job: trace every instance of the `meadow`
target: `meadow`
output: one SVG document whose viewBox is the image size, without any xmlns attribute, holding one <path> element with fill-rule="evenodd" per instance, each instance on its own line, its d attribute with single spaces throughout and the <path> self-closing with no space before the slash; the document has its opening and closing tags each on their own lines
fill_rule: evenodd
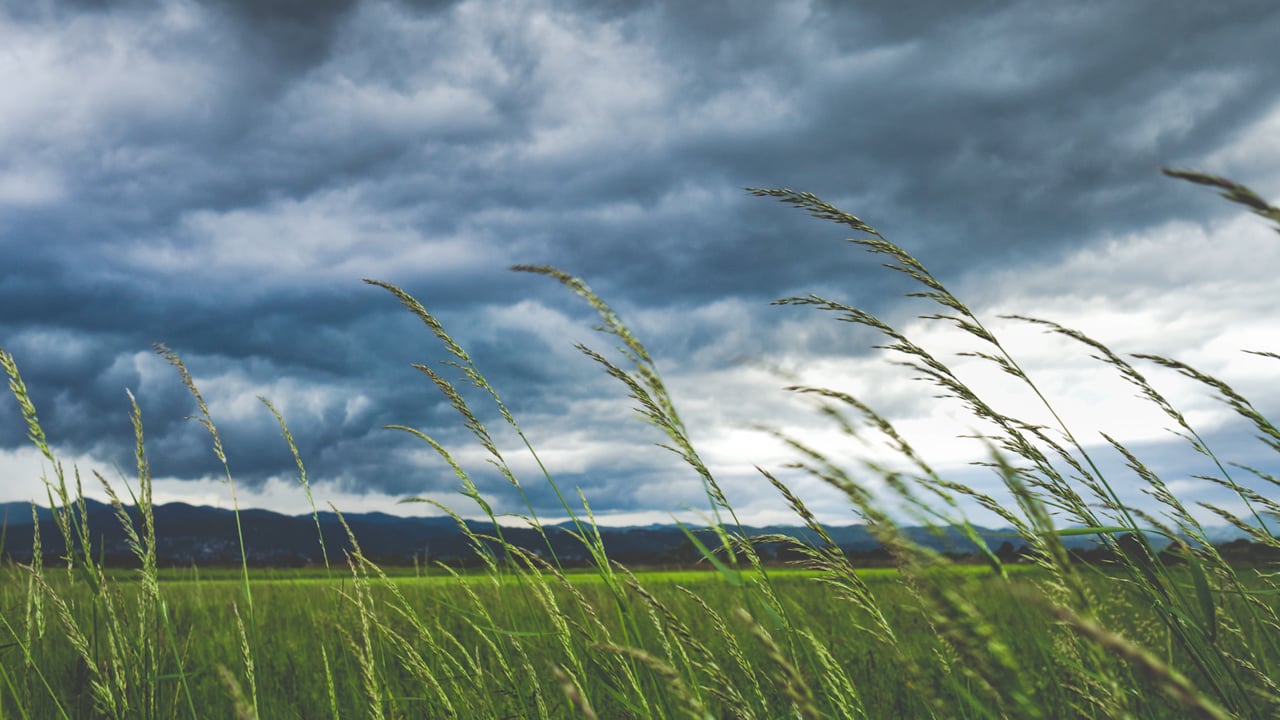
<svg viewBox="0 0 1280 720">
<path fill-rule="evenodd" d="M 503 525 L 449 450 L 418 429 L 395 425 L 430 446 L 457 476 L 469 515 L 488 516 L 493 534 L 468 533 L 484 570 L 457 577 L 448 567 L 387 571 L 362 556 L 358 536 L 325 551 L 325 568 L 300 575 L 281 571 L 160 569 L 152 514 L 151 479 L 141 413 L 134 402 L 137 478 L 122 488 L 58 461 L 12 355 L 0 357 L 30 436 L 51 469 L 45 479 L 66 555 L 0 567 L 0 718 L 561 718 L 1186 718 L 1280 717 L 1280 592 L 1267 569 L 1235 567 L 1211 544 L 1200 520 L 1135 452 L 1111 440 L 1128 467 L 1109 476 L 1072 428 L 1041 426 L 1003 414 L 973 391 L 941 359 L 866 311 L 815 295 L 784 299 L 880 333 L 886 351 L 915 370 L 935 394 L 962 404 L 990 429 L 988 469 L 1007 491 L 1004 502 L 937 473 L 885 418 L 854 396 L 822 387 L 795 387 L 851 438 L 875 435 L 898 452 L 899 465 L 845 467 L 799 437 L 776 434 L 796 452 L 795 468 L 834 486 L 893 557 L 893 570 L 860 570 L 831 540 L 803 500 L 765 468 L 760 477 L 823 542 L 794 548 L 803 559 L 792 570 L 765 565 L 755 543 L 789 538 L 745 538 L 733 507 L 690 439 L 653 358 L 612 309 L 582 281 L 551 268 L 520 266 L 559 282 L 592 306 L 619 355 L 579 348 L 616 379 L 705 491 L 716 540 L 706 543 L 691 534 L 706 567 L 700 572 L 634 573 L 608 558 L 585 497 L 562 494 L 551 467 L 535 480 L 553 488 L 592 562 L 588 574 L 564 570 L 553 552 L 533 553 L 503 542 Z M 1276 477 L 1222 457 L 1132 362 L 1090 337 L 1050 320 L 1019 318 L 1079 343 L 1098 360 L 1098 372 L 1120 374 L 1219 472 L 1205 478 L 1231 492 L 1247 516 L 1204 506 L 1266 547 L 1280 547 L 1266 526 L 1280 517 Z M 857 232 L 852 241 L 916 283 L 915 295 L 938 306 L 930 320 L 953 326 L 986 347 L 975 354 L 1043 398 L 1033 379 L 978 318 L 915 258 L 862 221 L 808 194 L 785 190 L 754 190 Z M 494 404 L 508 431 L 525 436 L 497 391 L 434 315 L 400 287 L 370 279 L 400 301 L 443 345 L 464 389 L 435 367 L 417 366 L 449 402 L 520 498 L 529 479 L 516 478 L 467 397 Z M 105 568 L 95 557 L 81 489 L 94 482 L 112 497 L 138 563 L 133 571 Z M 1280 452 L 1280 431 L 1229 385 L 1173 358 L 1139 354 L 1135 359 L 1180 374 L 1232 408 L 1270 449 Z M 910 540 L 900 529 L 905 521 L 964 533 L 980 548 L 981 566 L 962 565 Z M 1028 548 L 1028 565 L 1008 565 L 978 534 L 963 508 L 980 507 L 1002 519 Z M 1240 184 L 1202 173 L 1165 172 L 1210 187 L 1280 227 L 1280 211 Z M 189 389 L 215 456 L 229 468 L 215 421 L 180 356 L 158 347 Z M 1073 561 L 1062 539 L 1085 534 L 1112 551 L 1106 565 Z M 1125 501 L 1136 484 L 1160 505 L 1155 514 Z M 264 400 L 278 420 L 306 487 L 306 470 L 283 418 Z M 859 479 L 870 473 L 887 489 L 875 494 Z M 228 468 L 225 480 L 234 503 L 237 482 Z M 526 521 L 543 527 L 531 502 Z M 1159 553 L 1153 536 L 1171 543 Z"/>
<path fill-rule="evenodd" d="M 372 611 L 369 622 L 406 637 L 416 635 L 415 622 L 396 617 L 396 609 L 406 602 L 439 644 L 451 637 L 473 657 L 464 670 L 441 658 L 423 658 L 445 693 L 425 693 L 422 675 L 399 661 L 393 646 L 382 647 L 371 659 L 386 717 L 526 717 L 540 697 L 551 717 L 577 716 L 552 669 L 564 659 L 563 638 L 546 621 L 546 607 L 537 595 L 548 590 L 563 611 L 582 601 L 597 609 L 612 604 L 611 589 L 591 574 L 533 589 L 518 577 L 398 577 L 392 589 L 375 582 L 361 589 L 351 577 L 289 579 L 289 571 L 275 571 L 275 579 L 263 580 L 252 570 L 250 584 L 256 610 L 254 665 L 260 716 L 289 718 L 364 717 L 372 713 L 360 659 L 350 631 L 362 626 L 361 607 L 351 600 L 361 592 Z M 899 649 L 920 669 L 920 676 L 905 681 L 880 645 L 861 641 L 857 621 L 842 604 L 825 602 L 811 572 L 774 572 L 773 583 L 788 616 L 802 620 L 842 669 L 872 717 L 926 717 L 930 709 L 911 688 L 920 682 L 949 697 L 948 678 L 932 655 L 941 649 L 928 621 L 895 571 L 875 570 L 859 574 L 883 604 L 886 617 L 900 635 Z M 186 691 L 201 716 L 226 716 L 233 711 L 233 696 L 219 670 L 243 664 L 241 640 L 228 624 L 243 596 L 239 578 L 199 579 L 186 572 L 159 582 L 180 647 L 185 679 L 172 672 L 178 663 L 161 663 L 154 714 L 165 718 L 186 716 Z M 768 657 L 769 645 L 753 635 L 759 629 L 731 613 L 744 602 L 743 591 L 712 570 L 677 573 L 639 573 L 627 595 L 627 609 L 645 622 L 654 607 L 679 619 L 711 656 L 721 659 L 722 680 L 752 690 L 752 700 L 775 716 L 785 716 L 791 703 L 782 684 L 760 681 L 733 660 L 734 648 L 755 663 Z M 10 691 L 22 691 L 31 699 L 22 707 L 29 717 L 93 716 L 89 674 L 62 633 L 50 632 L 31 649 L 62 703 L 44 691 L 34 673 L 12 669 Z M 967 598 L 1001 619 L 993 633 L 1016 653 L 1053 642 L 1053 630 L 986 568 L 960 567 L 953 572 Z M 582 690 L 599 717 L 702 716 L 693 709 L 700 703 L 715 716 L 733 716 L 739 710 L 718 700 L 706 685 L 664 699 L 676 705 L 660 704 L 649 683 L 648 708 L 637 698 L 612 700 L 610 672 L 587 672 Z M 1160 643 L 1166 638 L 1122 596 L 1109 596 L 1103 611 L 1129 634 Z M 489 646 L 483 636 L 517 638 L 535 672 L 512 672 L 494 655 L 475 651 Z M 4 608 L 20 608 L 26 597 L 21 569 L 9 568 L 0 598 Z M 90 588 L 57 578 L 57 593 L 73 607 L 93 607 Z M 143 589 L 136 578 L 117 580 L 116 591 L 126 607 L 140 602 Z M 1032 689 L 1036 702 L 1051 703 L 1068 699 L 1046 677 Z M 624 637 L 623 616 L 601 616 L 601 637 Z M 640 623 L 641 643 L 656 650 L 663 647 L 659 629 Z M 575 653 L 590 657 L 594 643 L 583 637 L 569 639 Z M 1038 573 L 1022 572 L 1019 582 L 1030 593 Z M 87 615 L 76 619 L 88 632 L 94 619 Z M 14 647 L 7 664 L 18 665 L 21 658 Z"/>
</svg>

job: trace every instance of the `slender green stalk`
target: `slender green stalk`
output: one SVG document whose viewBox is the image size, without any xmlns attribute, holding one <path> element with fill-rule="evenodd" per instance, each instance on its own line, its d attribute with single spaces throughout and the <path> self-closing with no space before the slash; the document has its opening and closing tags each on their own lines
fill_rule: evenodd
<svg viewBox="0 0 1280 720">
<path fill-rule="evenodd" d="M 259 396 L 259 401 L 263 403 L 277 421 L 294 459 L 299 472 L 298 482 L 304 490 L 306 497 L 311 508 L 313 519 L 315 523 L 319 545 L 326 570 L 330 569 L 329 559 L 317 510 L 310 484 L 307 479 L 306 469 L 293 437 L 282 415 L 267 398 Z"/>
</svg>

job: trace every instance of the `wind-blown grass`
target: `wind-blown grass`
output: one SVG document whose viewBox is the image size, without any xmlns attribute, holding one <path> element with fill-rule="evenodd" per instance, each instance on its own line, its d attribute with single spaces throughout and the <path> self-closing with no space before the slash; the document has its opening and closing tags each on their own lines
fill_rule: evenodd
<svg viewBox="0 0 1280 720">
<path fill-rule="evenodd" d="M 895 574 L 860 572 L 798 495 L 771 469 L 759 473 L 819 541 L 809 546 L 785 537 L 748 537 L 718 479 L 699 454 L 651 354 L 611 308 L 582 281 L 548 266 L 515 267 L 553 279 L 580 297 L 600 316 L 601 330 L 620 345 L 616 358 L 581 345 L 583 354 L 617 380 L 704 490 L 715 541 L 688 533 L 712 572 L 696 576 L 636 575 L 610 558 L 585 495 L 566 495 L 539 458 L 537 482 L 548 482 L 591 562 L 591 583 L 567 571 L 548 539 L 544 553 L 508 543 L 500 519 L 451 451 L 421 428 L 391 426 L 433 449 L 458 480 L 466 511 L 423 497 L 456 519 L 486 570 L 429 582 L 392 575 L 369 560 L 350 530 L 344 558 L 321 581 L 277 583 L 253 576 L 241 536 L 241 568 L 234 583 L 198 578 L 175 583 L 158 567 L 150 475 L 141 410 L 130 394 L 137 472 L 126 506 L 115 487 L 95 473 L 127 534 L 139 569 L 124 579 L 95 559 L 79 470 L 66 471 L 49 444 L 14 358 L 0 349 L 0 360 L 34 445 L 48 462 L 47 497 L 65 551 L 57 568 L 45 564 L 37 521 L 31 562 L 0 568 L 0 717 L 397 717 L 1086 718 L 1272 717 L 1280 715 L 1280 624 L 1271 577 L 1233 567 L 1210 542 L 1206 529 L 1165 480 L 1122 442 L 1103 436 L 1127 472 L 1104 474 L 1102 456 L 1062 421 L 1046 394 L 989 327 L 920 262 L 862 220 L 803 192 L 753 190 L 855 231 L 854 243 L 915 283 L 913 295 L 938 306 L 925 320 L 949 324 L 979 343 L 968 355 L 992 364 L 1042 402 L 1055 427 L 1004 415 L 972 389 L 940 358 L 882 319 L 839 301 L 814 295 L 781 299 L 777 304 L 814 308 L 880 333 L 884 349 L 987 427 L 988 467 L 1012 500 L 1006 503 L 937 472 L 883 414 L 848 393 L 810 385 L 792 387 L 848 436 L 879 435 L 902 462 L 845 467 L 804 438 L 768 430 L 797 453 L 792 467 L 836 488 L 894 559 Z M 1203 509 L 1245 530 L 1257 542 L 1280 548 L 1268 524 L 1280 517 L 1273 475 L 1224 459 L 1134 363 L 1147 363 L 1198 382 L 1245 420 L 1271 450 L 1280 451 L 1280 430 L 1228 384 L 1172 357 L 1116 354 L 1100 341 L 1051 320 L 1010 316 L 1081 344 L 1158 408 L 1181 436 L 1217 470 L 1205 479 L 1229 490 L 1247 512 L 1243 518 L 1212 504 Z M 475 387 L 536 460 L 537 454 L 496 389 L 435 316 L 402 288 L 372 279 L 422 321 L 451 357 L 443 368 L 415 365 L 452 407 L 528 511 L 522 519 L 548 537 L 526 489 L 451 373 Z M 985 567 L 981 575 L 914 541 L 902 528 L 906 522 L 959 532 L 978 548 Z M 1015 572 L 979 533 L 966 507 L 996 514 L 1026 546 L 1036 572 Z M 190 391 L 236 505 L 236 484 L 212 416 L 179 355 L 158 345 Z M 1280 212 L 1241 184 L 1194 172 L 1168 171 L 1170 175 L 1221 189 L 1225 197 L 1280 225 Z M 1081 564 L 1068 553 L 1063 537 L 1090 534 L 1116 559 L 1106 567 Z M 807 574 L 781 573 L 756 551 L 761 542 L 791 544 Z M 282 414 L 264 398 L 298 464 L 299 481 L 311 499 L 305 467 Z M 1131 505 L 1117 489 L 1138 483 L 1159 505 L 1157 514 Z M 461 516 L 479 512 L 492 530 L 478 533 Z M 886 490 L 874 494 L 859 477 L 875 477 Z M 326 568 L 332 551 L 319 537 Z"/>
</svg>

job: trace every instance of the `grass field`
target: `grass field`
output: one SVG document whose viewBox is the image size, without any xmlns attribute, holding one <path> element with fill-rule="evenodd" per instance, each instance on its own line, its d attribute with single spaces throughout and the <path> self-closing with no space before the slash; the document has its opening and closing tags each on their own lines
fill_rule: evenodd
<svg viewBox="0 0 1280 720">
<path fill-rule="evenodd" d="M 575 715 L 553 672 L 511 672 L 487 642 L 517 638 L 531 668 L 553 668 L 572 662 L 572 654 L 591 656 L 596 643 L 574 638 L 568 651 L 539 594 L 547 589 L 570 621 L 579 602 L 598 609 L 615 605 L 641 621 L 638 638 L 651 654 L 635 670 L 667 663 L 662 634 L 675 630 L 670 617 L 653 622 L 651 611 L 681 620 L 690 636 L 703 639 L 710 658 L 723 658 L 724 678 L 743 688 L 759 685 L 755 703 L 781 718 L 792 703 L 780 682 L 757 682 L 732 661 L 734 643 L 749 662 L 767 658 L 772 649 L 756 632 L 777 626 L 767 619 L 761 627 L 733 615 L 745 603 L 744 591 L 713 570 L 640 574 L 620 605 L 596 574 L 578 574 L 566 585 L 554 576 L 471 577 L 462 581 L 397 573 L 395 579 L 360 581 L 344 573 L 330 580 L 295 571 L 253 572 L 250 583 L 257 618 L 251 628 L 256 686 L 262 718 L 364 717 L 372 713 L 362 662 L 372 662 L 386 717 L 446 717 L 452 712 L 461 717 L 524 717 L 540 694 L 551 717 Z M 862 620 L 843 603 L 831 602 L 813 571 L 777 571 L 770 580 L 792 627 L 806 627 L 842 669 L 870 716 L 927 717 L 931 709 L 916 686 L 924 685 L 964 716 L 962 690 L 935 656 L 947 648 L 898 572 L 879 568 L 859 573 L 900 638 L 893 653 L 859 627 Z M 163 573 L 160 588 L 170 612 L 171 633 L 180 639 L 177 656 L 157 662 L 154 715 L 164 717 L 184 716 L 189 698 L 202 717 L 223 717 L 233 712 L 232 694 L 219 670 L 244 664 L 234 613 L 245 602 L 240 577 L 221 573 L 198 580 L 188 571 Z M 36 718 L 92 715 L 91 677 L 53 618 L 50 630 L 31 647 L 33 669 L 23 667 L 23 651 L 13 646 L 3 654 L 9 692 L 30 699 L 21 705 L 6 697 L 6 714 Z M 960 566 L 947 571 L 957 591 L 998 621 L 984 643 L 1003 643 L 1016 657 L 1032 658 L 1062 633 L 1024 601 L 1045 572 L 1024 567 L 1012 583 L 1000 580 L 990 568 Z M 373 639 L 372 656 L 364 659 L 358 630 L 364 620 L 387 625 L 381 632 L 413 638 L 417 623 L 397 616 L 409 607 L 434 639 L 417 641 L 425 648 L 450 642 L 454 659 L 424 657 L 418 673 L 401 661 L 394 641 Z M 1152 647 L 1169 648 L 1170 637 L 1155 615 L 1124 593 L 1110 596 L 1098 608 L 1109 626 Z M 683 707 L 645 706 L 638 697 L 612 699 L 611 672 L 586 672 L 582 690 L 600 717 L 685 715 Z M 94 635 L 92 589 L 53 572 L 52 589 L 73 608 L 77 626 Z M 1030 700 L 1049 708 L 1071 700 L 1056 680 L 1050 659 L 1044 658 L 1028 688 Z M 7 617 L 20 616 L 26 599 L 24 571 L 11 567 L 4 571 L 0 602 Z M 136 575 L 112 582 L 123 609 L 141 602 L 144 588 Z M 733 705 L 691 687 L 687 691 L 715 717 L 732 716 Z M 626 636 L 624 614 L 601 615 L 600 640 Z M 1178 717 L 1178 709 L 1139 679 L 1138 686 L 1163 716 Z M 841 707 L 816 691 L 815 706 L 822 715 L 841 716 Z M 446 691 L 442 696 L 424 692 L 422 674 L 429 670 Z M 759 574 L 746 574 L 747 594 L 761 594 Z M 1102 592 L 1115 580 L 1100 576 L 1089 583 Z M 45 680 L 57 693 L 43 691 Z"/>
<path fill-rule="evenodd" d="M 33 442 L 52 468 L 46 481 L 67 556 L 46 560 L 38 548 L 29 564 L 0 567 L 0 718 L 650 718 L 1259 718 L 1280 716 L 1280 590 L 1265 571 L 1232 567 L 1207 540 L 1205 529 L 1160 476 L 1120 442 L 1111 444 L 1129 468 L 1109 478 L 1068 426 L 1047 428 L 998 413 L 925 348 L 865 311 L 815 296 L 785 299 L 782 304 L 810 306 L 881 333 L 887 350 L 990 428 L 990 469 L 1012 499 L 1004 504 L 936 473 L 884 418 L 858 399 L 826 388 L 793 388 L 821 402 L 820 411 L 849 435 L 875 434 L 897 451 L 906 470 L 866 464 L 886 489 L 875 495 L 846 468 L 798 438 L 777 434 L 796 451 L 796 467 L 834 486 L 893 557 L 895 570 L 860 571 L 832 542 L 800 497 L 764 469 L 780 498 L 824 543 L 798 547 L 804 572 L 765 567 L 752 544 L 792 539 L 744 537 L 733 508 L 695 448 L 651 356 L 613 311 L 581 281 L 548 267 L 519 267 L 557 280 L 593 306 L 620 359 L 581 349 L 620 383 L 705 490 L 717 540 L 706 544 L 692 534 L 707 571 L 634 574 L 609 559 L 584 498 L 562 495 L 552 470 L 537 479 L 553 488 L 593 564 L 590 573 L 564 572 L 551 551 L 544 557 L 503 542 L 502 525 L 451 452 L 417 429 L 395 426 L 428 444 L 457 475 L 471 514 L 488 515 L 492 535 L 468 533 L 484 570 L 453 578 L 445 567 L 387 572 L 361 555 L 358 537 L 327 551 L 326 570 L 290 571 L 158 568 L 149 465 L 140 411 L 133 405 L 138 457 L 133 508 L 115 501 L 139 568 L 123 573 L 97 563 L 81 495 L 82 482 L 98 482 L 114 499 L 121 489 L 58 463 L 12 356 L 0 355 Z M 1213 506 L 1204 507 L 1269 547 L 1280 547 L 1264 523 L 1280 517 L 1276 477 L 1223 459 L 1132 363 L 1090 338 L 1051 321 L 1022 319 L 1080 343 L 1100 361 L 1099 372 L 1119 373 L 1220 473 L 1204 480 L 1228 489 L 1255 525 Z M 806 194 L 785 190 L 756 190 L 860 233 L 853 241 L 917 283 L 920 296 L 940 306 L 933 320 L 966 333 L 986 348 L 976 354 L 1040 396 L 1039 388 L 986 326 L 915 259 L 860 220 Z M 442 344 L 474 396 L 493 403 L 517 437 L 525 437 L 501 397 L 434 316 L 401 288 L 369 280 L 394 295 Z M 1228 385 L 1172 358 L 1137 356 L 1199 383 L 1243 418 L 1261 441 L 1280 453 L 1280 430 Z M 980 567 L 957 565 L 899 532 L 902 519 L 966 532 L 987 562 Z M 450 403 L 521 499 L 528 479 L 517 479 L 458 387 L 432 367 L 418 366 Z M 965 506 L 996 514 L 1028 544 L 1033 567 L 1006 565 L 970 524 Z M 1204 174 L 1169 173 L 1208 186 L 1280 225 L 1280 212 L 1240 185 Z M 1116 561 L 1104 569 L 1071 561 L 1061 539 L 1086 534 L 1110 548 Z M 187 385 L 216 456 L 227 466 L 217 425 L 180 357 L 159 347 Z M 1157 514 L 1131 506 L 1116 489 L 1139 487 L 1161 505 Z M 1150 541 L 1154 533 L 1171 541 L 1167 565 Z M 237 482 L 227 470 L 228 493 L 235 504 Z M 530 523 L 542 527 L 533 504 L 526 501 Z M 283 419 L 276 413 L 287 443 L 298 454 Z"/>
</svg>

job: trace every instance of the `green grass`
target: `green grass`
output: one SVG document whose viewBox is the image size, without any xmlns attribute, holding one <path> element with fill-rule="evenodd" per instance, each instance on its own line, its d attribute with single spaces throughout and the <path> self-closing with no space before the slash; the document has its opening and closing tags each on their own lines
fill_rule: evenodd
<svg viewBox="0 0 1280 720">
<path fill-rule="evenodd" d="M 355 591 L 350 578 L 328 580 L 301 573 L 293 580 L 283 571 L 260 580 L 256 571 L 249 573 L 258 609 L 256 676 L 263 717 L 331 717 L 324 667 L 313 660 L 326 655 L 334 661 L 335 696 L 341 717 L 364 717 L 370 703 L 349 645 L 339 628 L 359 625 L 356 609 L 343 597 Z M 855 621 L 843 604 L 830 602 L 809 573 L 778 574 L 773 580 L 789 613 L 822 639 L 835 659 L 847 672 L 866 704 L 873 708 L 910 708 L 913 714 L 928 712 L 877 644 L 861 642 Z M 197 708 L 230 707 L 228 691 L 215 668 L 237 666 L 242 652 L 236 634 L 225 632 L 229 608 L 240 599 L 240 576 L 216 580 L 166 580 L 164 586 L 177 636 L 192 639 L 182 658 Z M 712 572 L 642 573 L 638 581 L 698 638 L 716 638 L 720 633 L 703 608 L 680 588 L 690 589 L 723 617 L 729 618 L 738 601 L 738 590 Z M 902 633 L 901 649 L 924 670 L 913 682 L 944 690 L 949 680 L 931 654 L 938 649 L 928 620 L 895 570 L 877 569 L 860 573 L 886 609 L 889 621 Z M 1039 645 L 1054 643 L 1054 630 L 986 569 L 962 568 L 964 593 L 1001 620 L 997 635 L 1018 655 L 1033 655 Z M 468 592 L 453 583 L 404 576 L 393 581 L 399 591 L 440 636 L 453 635 L 464 643 L 480 642 Z M 513 612 L 488 633 L 517 636 L 528 652 L 551 659 L 559 653 L 547 629 L 540 605 L 531 602 L 517 583 L 494 585 L 473 577 L 469 585 L 486 606 L 513 605 Z M 379 668 L 388 706 L 409 717 L 440 714 L 443 705 L 419 698 L 421 682 L 403 665 L 388 661 Z M 1105 607 L 1110 623 L 1160 646 L 1168 641 L 1152 614 L 1115 596 Z M 66 667 L 52 679 L 69 699 L 78 685 L 75 659 L 62 636 L 51 632 L 34 649 L 45 667 Z M 549 671 L 518 682 L 490 708 L 497 713 L 519 715 L 526 710 L 519 696 L 538 690 L 553 699 L 560 689 Z M 178 679 L 162 665 L 159 675 L 162 712 L 181 714 Z M 588 675 L 583 690 L 599 699 L 596 712 L 606 717 L 625 712 L 625 706 L 608 702 L 609 686 Z M 21 569 L 4 570 L 0 605 L 7 608 L 23 602 Z M 578 576 L 571 582 L 594 605 L 609 603 L 607 587 L 590 576 Z M 58 592 L 76 606 L 91 607 L 89 588 L 64 579 L 53 582 Z M 747 625 L 729 623 L 734 639 L 755 655 L 762 651 Z M 389 588 L 371 589 L 372 601 L 386 613 L 398 603 Z M 26 708 L 32 717 L 56 717 L 56 706 L 37 697 Z M 777 687 L 765 686 L 766 699 L 782 713 L 788 701 Z M 497 660 L 481 658 L 481 668 L 471 671 L 483 676 L 503 676 Z M 729 657 L 723 637 L 708 644 L 714 656 Z M 1023 570 L 1019 582 L 1031 587 L 1044 572 Z M 412 624 L 389 617 L 390 628 L 407 634 Z M 141 593 L 136 583 L 121 591 L 132 603 Z M 565 588 L 555 592 L 560 603 L 572 603 L 571 593 Z M 1055 690 L 1046 682 L 1037 692 L 1043 700 Z M 1101 592 L 1111 580 L 1097 579 L 1094 586 Z M 640 610 L 646 601 L 632 594 L 631 599 Z M 605 619 L 616 633 L 618 623 Z M 70 702 L 83 711 L 88 704 Z"/>
<path fill-rule="evenodd" d="M 858 399 L 826 388 L 798 387 L 836 427 L 853 436 L 877 435 L 897 451 L 903 468 L 841 465 L 800 438 L 774 432 L 797 453 L 793 467 L 835 487 L 892 555 L 895 569 L 862 571 L 834 547 L 806 503 L 767 469 L 760 476 L 824 543 L 795 548 L 805 559 L 797 571 L 764 566 L 715 477 L 698 453 L 651 355 L 614 312 L 581 281 L 549 267 L 518 266 L 563 284 L 596 311 L 618 355 L 580 348 L 623 388 L 704 490 L 716 540 L 707 544 L 693 535 L 708 571 L 633 573 L 608 558 L 585 496 L 562 493 L 551 467 L 531 479 L 516 476 L 471 405 L 492 402 L 510 432 L 538 457 L 498 392 L 433 315 L 403 289 L 373 280 L 422 321 L 453 359 L 441 368 L 415 366 L 449 403 L 524 504 L 533 527 L 543 527 L 525 492 L 526 483 L 549 483 L 593 565 L 587 573 L 563 570 L 552 552 L 546 559 L 507 544 L 494 512 L 449 449 L 418 429 L 393 425 L 408 441 L 426 443 L 457 476 L 467 515 L 488 517 L 492 532 L 470 535 L 484 569 L 463 574 L 444 567 L 386 570 L 365 559 L 354 536 L 346 549 L 326 548 L 326 568 L 302 572 L 158 567 L 143 417 L 131 395 L 138 478 L 121 488 L 62 465 L 48 443 L 14 358 L 0 350 L 0 359 L 33 441 L 48 463 L 46 485 L 66 557 L 47 563 L 38 550 L 30 565 L 0 567 L 0 718 L 198 718 L 627 717 L 1243 718 L 1280 716 L 1280 624 L 1277 589 L 1267 574 L 1232 567 L 1206 542 L 1203 526 L 1161 478 L 1118 441 L 1110 447 L 1129 467 L 1110 476 L 996 336 L 920 262 L 862 221 L 804 192 L 757 190 L 857 233 L 852 241 L 916 283 L 915 295 L 937 306 L 929 318 L 970 336 L 982 349 L 972 352 L 1039 397 L 1058 426 L 1045 428 L 999 413 L 925 348 L 871 314 L 828 298 L 807 295 L 777 302 L 816 309 L 879 333 L 888 352 L 987 428 L 991 471 L 1010 499 L 1004 503 L 937 473 L 882 415 Z M 1207 506 L 1274 548 L 1280 541 L 1249 524 L 1280 517 L 1276 478 L 1221 458 L 1132 362 L 1079 332 L 1046 320 L 1018 318 L 1076 341 L 1099 360 L 1098 372 L 1119 373 L 1219 472 L 1207 480 L 1228 489 L 1248 512 L 1244 519 Z M 115 501 L 140 569 L 120 572 L 97 564 L 82 500 L 84 482 L 100 485 Z M 1138 354 L 1134 359 L 1193 379 L 1243 417 L 1261 441 L 1280 453 L 1280 431 L 1228 385 L 1172 358 Z M 984 551 L 982 567 L 962 566 L 909 540 L 900 522 L 959 528 Z M 1005 565 L 972 527 L 966 506 L 997 514 L 1032 548 L 1033 568 Z M 160 346 L 190 392 L 236 506 L 236 484 L 216 424 L 180 357 Z M 1172 175 L 1221 189 L 1225 197 L 1278 224 L 1280 213 L 1242 185 L 1185 171 Z M 1081 532 L 1113 548 L 1119 562 L 1104 568 L 1072 563 L 1061 538 Z M 1139 529 L 1167 535 L 1184 564 L 1167 567 Z M 294 454 L 304 489 L 307 472 L 282 416 L 264 399 Z M 1161 504 L 1156 514 L 1126 503 L 1135 484 Z M 876 495 L 855 479 L 871 473 L 887 488 Z"/>
</svg>

